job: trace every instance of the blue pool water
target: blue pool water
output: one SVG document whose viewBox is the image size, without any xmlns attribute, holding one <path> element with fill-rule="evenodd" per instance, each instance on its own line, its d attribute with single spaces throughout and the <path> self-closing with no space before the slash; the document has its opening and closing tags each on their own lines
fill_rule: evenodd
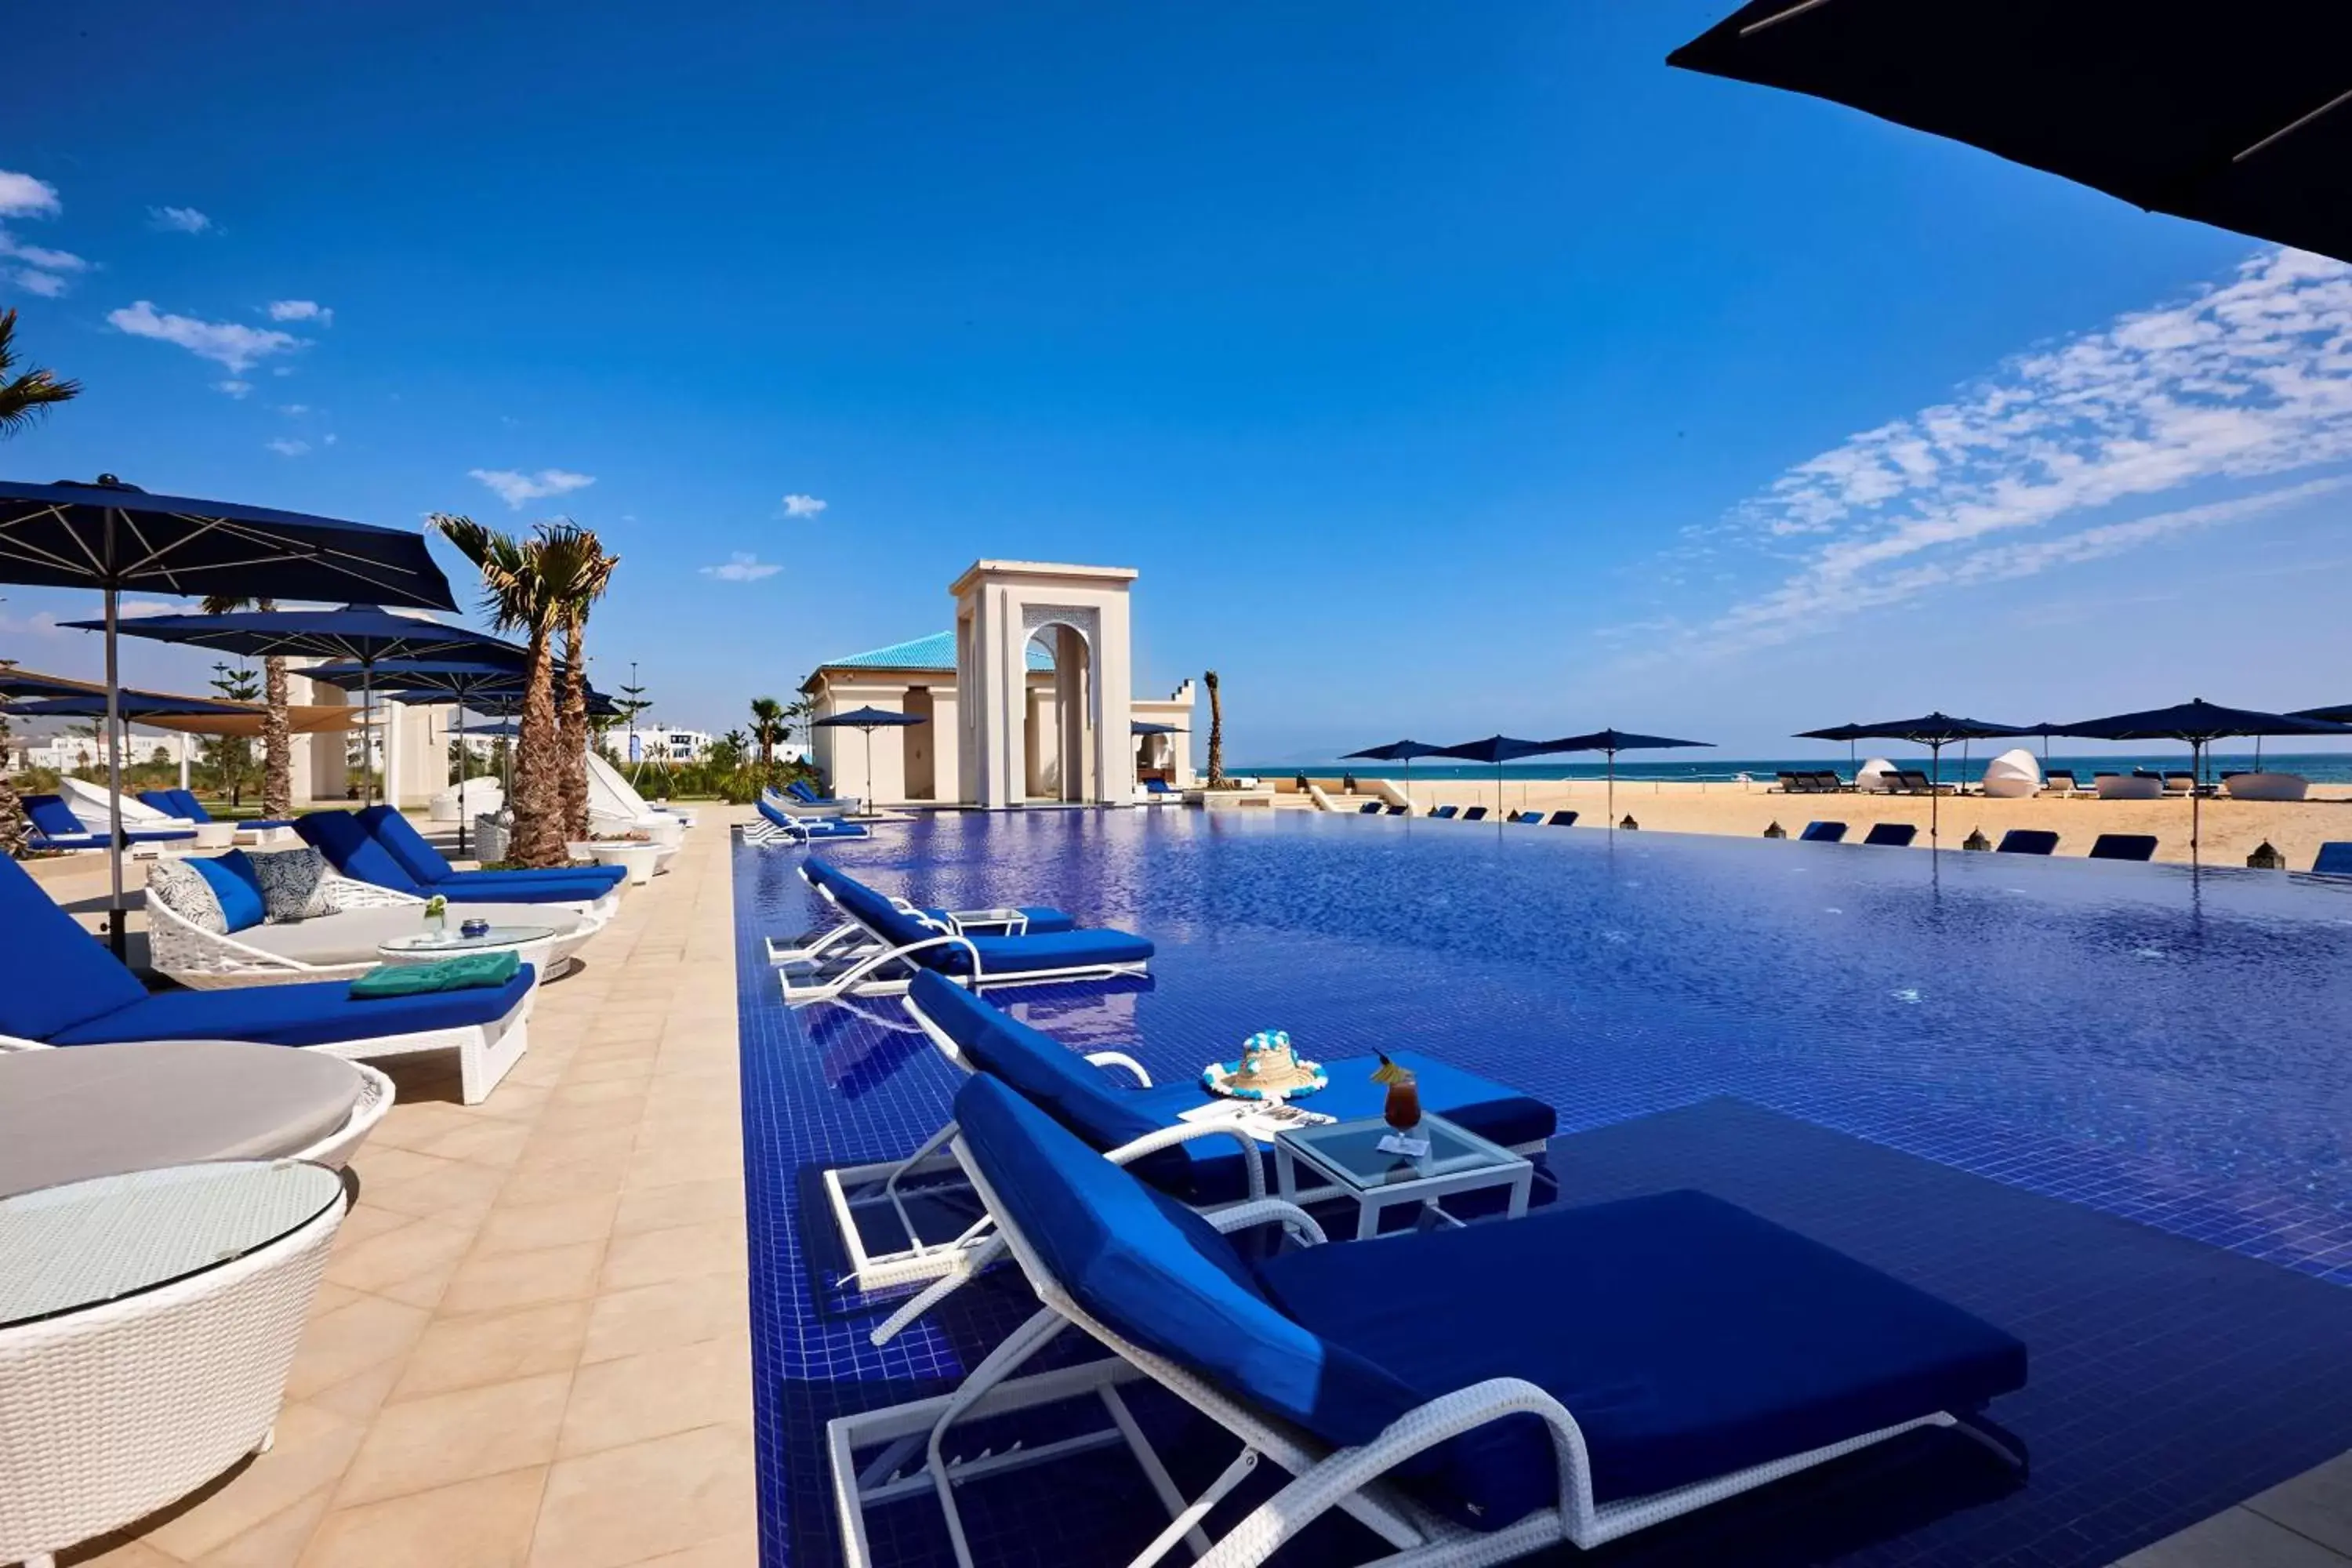
<svg viewBox="0 0 2352 1568">
<path fill-rule="evenodd" d="M 1403 1044 L 1527 1089 L 1560 1110 L 1552 1165 L 1565 1202 L 1671 1179 L 1723 1192 L 2011 1323 L 2035 1350 L 2037 1394 L 2087 1412 L 2112 1394 L 2114 1429 L 2053 1452 L 2046 1430 L 2026 1495 L 1799 1554 L 1799 1561 L 2100 1563 L 2352 1443 L 2352 1386 L 2326 1388 L 2297 1357 L 2320 1346 L 2338 1366 L 2352 1337 L 2352 1181 L 2342 1142 L 2352 1095 L 2339 1060 L 2352 1032 L 2352 886 L 2264 874 L 1698 837 L 1279 815 L 1056 812 L 934 816 L 833 849 L 832 858 L 887 889 L 929 904 L 1054 903 L 1160 943 L 1148 986 L 1031 988 L 993 994 L 1074 1047 L 1129 1051 L 1162 1081 L 1187 1078 L 1256 1028 L 1286 1027 L 1306 1054 L 1336 1058 Z M 940 1122 L 954 1079 L 888 1000 L 788 1013 L 757 941 L 824 923 L 797 873 L 798 853 L 736 851 L 765 1538 L 772 1563 L 835 1561 L 817 1444 L 824 1415 L 950 1383 L 1022 1310 L 1003 1283 L 878 1352 L 864 1342 L 873 1305 L 835 1289 L 800 1192 L 813 1167 L 901 1154 Z M 2200 1479 L 2151 1493 L 2114 1345 L 2092 1347 L 2116 1308 L 2090 1279 L 2050 1272 L 2107 1252 L 2122 1272 L 2175 1281 L 2137 1346 L 2151 1362 L 2134 1379 L 2196 1379 L 2200 1352 L 2245 1408 L 2207 1423 L 2237 1468 L 2168 1452 Z M 1066 1506 L 1053 1532 L 1007 1533 L 982 1563 L 1092 1562 L 1087 1507 Z M 2278 1387 L 2244 1372 L 2248 1342 L 2215 1343 L 2214 1312 L 2263 1327 Z M 943 1561 L 916 1509 L 877 1542 L 891 1563 Z M 1969 1268 L 1930 1240 L 1946 1232 L 1980 1237 Z M 1921 1194 L 1907 1218 L 1872 1196 L 1899 1187 Z"/>
</svg>

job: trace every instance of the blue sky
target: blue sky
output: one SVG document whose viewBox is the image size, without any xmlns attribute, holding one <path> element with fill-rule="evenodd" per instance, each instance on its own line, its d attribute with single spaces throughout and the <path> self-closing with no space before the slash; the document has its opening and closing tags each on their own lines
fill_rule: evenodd
<svg viewBox="0 0 2352 1568">
<path fill-rule="evenodd" d="M 0 290 L 32 360 L 84 380 L 87 395 L 0 450 L 0 472 L 37 480 L 110 470 L 146 486 L 401 524 L 442 509 L 517 526 L 561 511 L 598 529 L 625 563 L 593 636 L 602 685 L 638 660 L 665 719 L 721 729 L 824 658 L 940 629 L 955 574 L 980 555 L 1136 565 L 1140 686 L 1221 670 L 1234 755 L 1312 758 L 1387 738 L 1639 727 L 1773 754 L 1790 730 L 1938 707 L 2022 721 L 2204 697 L 2251 707 L 2352 700 L 2340 586 L 2352 559 L 2352 271 L 2162 216 L 1825 104 L 1665 69 L 1662 58 L 1729 5 L 805 5 L 194 7 L 96 0 L 16 19 L 11 126 L 0 142 Z M 64 671 L 95 668 L 96 642 L 46 621 L 92 613 L 89 596 L 11 589 L 0 607 L 0 654 Z M 201 682 L 190 655 L 129 644 L 128 674 L 156 685 Z"/>
</svg>

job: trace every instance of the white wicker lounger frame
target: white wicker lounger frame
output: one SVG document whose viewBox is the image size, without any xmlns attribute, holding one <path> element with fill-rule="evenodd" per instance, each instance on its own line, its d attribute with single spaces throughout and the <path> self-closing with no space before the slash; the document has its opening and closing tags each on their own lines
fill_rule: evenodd
<svg viewBox="0 0 2352 1568">
<path fill-rule="evenodd" d="M 778 808 L 787 820 L 782 825 L 762 817 L 737 825 L 746 844 L 767 848 L 781 845 L 804 848 L 817 840 L 857 841 L 873 837 L 871 827 L 862 823 L 848 823 L 843 818 L 805 816 Z M 846 833 L 837 830 L 845 825 L 856 830 Z M 812 827 L 824 830 L 812 834 Z"/>
<path fill-rule="evenodd" d="M 873 996 L 904 995 L 911 983 L 911 977 L 875 977 L 877 973 L 893 961 L 931 948 L 959 944 L 966 950 L 973 972 L 969 976 L 944 976 L 953 983 L 979 990 L 1148 974 L 1149 960 L 988 973 L 973 940 L 960 931 L 945 931 L 914 942 L 898 945 L 844 909 L 842 913 L 876 945 L 869 951 L 857 948 L 856 962 L 838 974 L 819 984 L 803 977 L 797 985 L 793 973 L 780 965 L 778 971 L 786 1005 L 796 1007 L 847 994 Z"/>
<path fill-rule="evenodd" d="M 331 1042 L 297 1047 L 358 1062 L 429 1052 L 454 1051 L 459 1055 L 462 1101 L 471 1106 L 484 1100 L 528 1050 L 527 1020 L 538 994 L 535 985 L 505 1016 L 488 1024 Z M 0 1035 L 0 1051 L 56 1048 L 46 1042 Z"/>
<path fill-rule="evenodd" d="M 899 1192 L 902 1183 L 959 1169 L 946 1147 L 958 1130 L 952 1120 L 902 1160 L 827 1169 L 822 1178 L 852 1269 L 845 1281 L 872 1291 L 930 1278 L 937 1282 L 903 1304 L 868 1336 L 875 1345 L 884 1344 L 1002 1255 L 986 1246 L 991 1221 L 985 1217 L 949 1241 L 926 1244 L 919 1239 Z M 858 1208 L 891 1207 L 913 1245 L 893 1253 L 867 1253 L 855 1216 Z M 900 1005 L 948 1061 L 967 1075 L 973 1070 L 952 1039 L 909 995 Z M 1229 1132 L 1244 1141 L 1251 1155 L 1248 1202 L 1264 1197 L 1262 1152 L 1254 1138 L 1229 1123 L 1177 1124 L 1193 1137 L 1208 1131 Z M 1108 1152 L 1106 1157 L 1121 1165 L 1184 1139 L 1171 1136 L 1173 1127 Z M 1148 1070 L 1122 1052 L 1088 1053 L 1084 1059 L 1097 1067 L 1127 1070 L 1139 1089 L 1152 1087 Z M 1295 1195 L 1304 1205 L 1343 1196 L 1337 1185 L 1322 1183 L 1302 1186 Z M 1510 1145 L 1510 1152 L 1533 1160 L 1548 1154 L 1548 1139 Z M 1217 1213 L 1218 1205 L 1203 1205 L 1203 1214 Z"/>
<path fill-rule="evenodd" d="M 348 1200 L 340 1200 L 306 1225 L 245 1257 L 163 1288 L 0 1333 L 0 1428 L 10 1439 L 0 1450 L 0 1561 L 54 1568 L 53 1553 L 140 1518 L 225 1471 L 246 1454 L 268 1449 L 291 1363 Z"/>
<path fill-rule="evenodd" d="M 1571 1412 L 1538 1385 L 1515 1378 L 1488 1379 L 1417 1406 L 1361 1447 L 1339 1447 L 1239 1401 L 1190 1371 L 1130 1343 L 1087 1313 L 1051 1275 L 1016 1225 L 1004 1220 L 994 1194 L 959 1136 L 954 1151 L 1043 1306 L 971 1372 L 955 1394 L 835 1419 L 826 1426 L 830 1467 L 849 1568 L 872 1568 L 865 1528 L 866 1509 L 931 1491 L 940 1504 L 961 1568 L 974 1568 L 953 1493 L 961 1484 L 1125 1440 L 1171 1516 L 1170 1525 L 1129 1566 L 1147 1568 L 1183 1539 L 1206 1568 L 1252 1568 L 1334 1507 L 1349 1514 L 1396 1550 L 1377 1561 L 1397 1568 L 1483 1568 L 1568 1542 L 1587 1550 L 1925 1426 L 1956 1429 L 2019 1469 L 2024 1461 L 1991 1433 L 1942 1410 L 1751 1468 L 1652 1495 L 1595 1504 L 1586 1443 Z M 1477 1531 L 1435 1513 L 1385 1479 L 1389 1471 L 1426 1449 L 1484 1426 L 1518 1415 L 1540 1417 L 1552 1437 L 1563 1505 L 1538 1510 L 1496 1531 Z M 1160 1384 L 1240 1439 L 1242 1451 L 1200 1497 L 1185 1502 L 1118 1394 L 1118 1385 L 1143 1376 Z M 951 1460 L 945 1439 L 956 1422 L 1090 1394 L 1102 1400 L 1113 1426 L 1047 1445 Z M 1213 1542 L 1199 1521 L 1265 1458 L 1294 1479 Z M 1114 1359 L 1014 1380 L 1011 1375 L 1069 1327 L 1080 1329 L 1114 1352 Z M 1325 1244 L 1319 1226 L 1297 1206 L 1268 1199 L 1205 1216 L 1223 1233 L 1279 1220 L 1306 1245 Z M 887 1445 L 861 1472 L 855 1464 L 858 1448 Z M 919 1447 L 926 1456 L 922 1473 L 898 1473 Z"/>
<path fill-rule="evenodd" d="M 881 944 L 871 930 L 853 921 L 842 910 L 840 922 L 798 944 L 772 937 L 763 939 L 770 965 L 814 962 L 845 946 L 847 952 L 859 952 Z M 947 910 L 944 925 L 907 900 L 883 894 L 897 910 L 932 930 L 961 934 L 1028 935 L 1026 916 L 1012 910 Z M 797 872 L 826 903 L 840 910 L 838 900 L 832 889 L 814 881 L 804 863 Z"/>
</svg>

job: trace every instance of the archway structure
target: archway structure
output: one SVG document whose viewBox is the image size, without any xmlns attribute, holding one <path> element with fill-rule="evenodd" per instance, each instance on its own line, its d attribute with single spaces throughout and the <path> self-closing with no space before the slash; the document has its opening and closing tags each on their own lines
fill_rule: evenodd
<svg viewBox="0 0 2352 1568">
<path fill-rule="evenodd" d="M 1033 758 L 1029 645 L 1043 633 L 1053 647 L 1055 733 L 1047 754 L 1055 760 L 1053 799 L 1125 805 L 1135 796 L 1132 736 L 1129 591 L 1139 573 L 1129 568 L 984 560 L 974 563 L 950 588 L 955 600 L 959 793 L 963 800 L 985 807 L 1016 806 L 1033 800 Z"/>
</svg>

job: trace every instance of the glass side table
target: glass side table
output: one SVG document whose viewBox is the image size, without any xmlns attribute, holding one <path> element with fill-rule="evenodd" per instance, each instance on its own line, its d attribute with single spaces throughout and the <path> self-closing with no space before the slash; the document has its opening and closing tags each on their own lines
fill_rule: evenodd
<svg viewBox="0 0 2352 1568">
<path fill-rule="evenodd" d="M 513 949 L 523 963 L 533 965 L 538 982 L 542 984 L 550 977 L 552 952 L 560 932 L 551 927 L 523 925 L 493 925 L 480 936 L 467 937 L 453 923 L 444 936 L 422 931 L 389 940 L 377 946 L 378 961 L 387 964 L 421 964 L 471 953 Z"/>
<path fill-rule="evenodd" d="M 1445 1224 L 1464 1223 L 1443 1209 L 1442 1200 L 1459 1194 L 1498 1187 L 1509 1187 L 1508 1218 L 1526 1215 L 1532 1185 L 1532 1163 L 1438 1116 L 1425 1115 L 1415 1131 L 1430 1142 L 1430 1153 L 1417 1158 L 1383 1152 L 1378 1144 L 1393 1131 L 1381 1119 L 1366 1119 L 1276 1132 L 1275 1144 L 1278 1194 L 1286 1201 L 1298 1202 L 1299 1171 L 1357 1201 L 1358 1239 L 1379 1237 L 1381 1213 L 1393 1206 L 1416 1204 Z"/>
</svg>

